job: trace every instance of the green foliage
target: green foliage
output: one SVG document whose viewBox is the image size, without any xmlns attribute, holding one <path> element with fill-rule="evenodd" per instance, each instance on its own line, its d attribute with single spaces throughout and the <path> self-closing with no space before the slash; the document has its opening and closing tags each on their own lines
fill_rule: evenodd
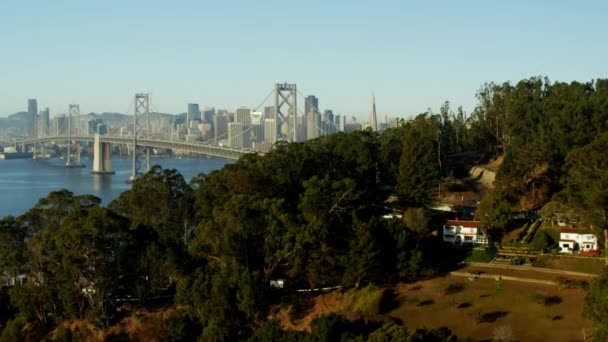
<svg viewBox="0 0 608 342">
<path fill-rule="evenodd" d="M 594 337 L 596 341 L 602 341 L 608 339 L 608 268 L 605 268 L 603 272 L 597 277 L 592 280 L 585 297 L 585 302 L 583 311 L 583 315 L 588 318 L 594 323 L 595 333 Z"/>
<path fill-rule="evenodd" d="M 480 262 L 485 263 L 489 262 L 496 256 L 498 252 L 497 248 L 487 248 L 483 249 L 474 249 L 470 250 L 469 256 L 466 259 L 467 262 Z"/>
<path fill-rule="evenodd" d="M 546 229 L 541 229 L 535 234 L 530 244 L 531 248 L 536 250 L 547 251 L 552 249 L 556 247 L 559 241 L 559 234 L 557 231 Z"/>
<path fill-rule="evenodd" d="M 397 184 L 397 189 L 401 201 L 408 206 L 416 206 L 420 207 L 429 204 L 434 197 L 434 192 L 438 183 L 441 172 L 441 165 L 437 151 L 439 132 L 439 127 L 435 118 L 424 115 L 420 115 L 406 127 L 405 133 L 402 144 L 402 151 L 399 168 L 399 172 Z"/>
<path fill-rule="evenodd" d="M 323 315 L 316 319 L 311 323 L 311 332 L 313 337 L 315 341 L 322 342 L 330 342 L 337 341 L 341 340 L 342 335 L 347 331 L 346 327 L 346 323 L 343 317 L 339 315 L 331 313 L 329 314 Z"/>
<path fill-rule="evenodd" d="M 264 322 L 257 328 L 252 336 L 248 340 L 248 342 L 257 342 L 276 341 L 280 341 L 284 338 L 284 334 L 282 330 L 278 321 L 274 320 L 269 320 Z"/>
<path fill-rule="evenodd" d="M 0 336 L 0 340 L 7 342 L 19 342 L 24 340 L 24 337 L 22 333 L 22 330 L 24 326 L 24 321 L 20 318 L 14 318 L 16 319 L 9 320 L 4 327 Z"/>
<path fill-rule="evenodd" d="M 64 325 L 59 325 L 55 330 L 54 334 L 54 338 L 53 341 L 62 342 L 70 342 L 75 341 L 74 335 L 70 329 Z"/>
<path fill-rule="evenodd" d="M 479 204 L 476 214 L 476 217 L 479 219 L 486 230 L 486 233 L 491 235 L 496 232 L 500 233 L 506 229 L 510 223 L 512 214 L 511 205 L 505 197 L 494 190 L 486 193 Z"/>
<path fill-rule="evenodd" d="M 167 326 L 167 332 L 169 341 L 176 342 L 181 342 L 196 341 L 196 337 L 201 334 L 202 328 L 199 322 L 186 311 L 180 310 L 167 318 L 166 322 Z"/>
<path fill-rule="evenodd" d="M 391 322 L 384 325 L 370 334 L 367 341 L 370 342 L 384 342 L 388 341 L 403 342 L 407 342 L 409 335 L 406 328 L 402 325 Z"/>
</svg>

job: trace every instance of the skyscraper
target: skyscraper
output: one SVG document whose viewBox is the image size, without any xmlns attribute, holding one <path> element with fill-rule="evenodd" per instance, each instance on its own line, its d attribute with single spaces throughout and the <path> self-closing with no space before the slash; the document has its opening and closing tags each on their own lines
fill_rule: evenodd
<svg viewBox="0 0 608 342">
<path fill-rule="evenodd" d="M 251 125 L 251 109 L 244 107 L 240 107 L 236 109 L 235 116 L 235 121 L 233 122 L 240 123 L 247 125 Z"/>
<path fill-rule="evenodd" d="M 228 119 L 227 115 L 223 114 L 219 114 L 219 111 L 218 114 L 214 116 L 213 121 L 214 139 L 216 143 L 222 140 L 224 140 L 228 138 L 227 134 L 228 132 Z"/>
<path fill-rule="evenodd" d="M 264 118 L 267 119 L 274 119 L 275 117 L 274 112 L 275 114 L 275 107 L 273 106 L 268 106 L 264 108 Z"/>
<path fill-rule="evenodd" d="M 237 148 L 251 148 L 251 133 L 249 129 L 249 125 L 237 122 L 233 122 L 228 124 L 228 138 L 230 147 Z"/>
<path fill-rule="evenodd" d="M 319 137 L 320 127 L 320 114 L 312 111 L 306 115 L 306 126 L 307 140 L 314 139 L 318 137 Z"/>
<path fill-rule="evenodd" d="M 203 113 L 202 121 L 212 124 L 213 120 L 213 118 L 215 115 L 215 108 L 211 107 L 212 108 L 205 108 L 204 112 Z"/>
<path fill-rule="evenodd" d="M 318 99 L 315 95 L 310 95 L 305 98 L 305 113 L 303 114 L 308 115 L 312 110 L 312 112 L 319 113 Z"/>
<path fill-rule="evenodd" d="M 378 131 L 377 118 L 376 112 L 375 97 L 373 93 L 372 95 L 372 105 L 370 115 L 370 126 L 373 131 Z"/>
<path fill-rule="evenodd" d="M 189 128 L 189 122 L 192 120 L 200 120 L 201 118 L 199 106 L 199 104 L 194 103 L 190 103 L 189 105 L 188 103 L 187 120 L 187 125 Z"/>
<path fill-rule="evenodd" d="M 45 108 L 45 109 L 40 112 L 40 135 L 44 136 L 48 136 L 50 132 L 50 111 L 48 107 Z"/>
<path fill-rule="evenodd" d="M 276 119 L 272 118 L 266 118 L 264 121 L 264 139 L 268 146 L 268 150 L 270 150 L 270 148 L 277 140 L 277 133 L 278 131 Z"/>
<path fill-rule="evenodd" d="M 38 111 L 37 106 L 37 100 L 35 99 L 28 99 L 28 113 L 27 132 L 28 136 L 33 137 L 35 137 L 37 133 L 37 115 Z"/>
</svg>

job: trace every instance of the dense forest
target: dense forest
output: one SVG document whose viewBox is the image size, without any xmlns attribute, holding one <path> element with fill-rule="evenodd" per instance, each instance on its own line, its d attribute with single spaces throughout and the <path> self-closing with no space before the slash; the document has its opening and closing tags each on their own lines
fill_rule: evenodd
<svg viewBox="0 0 608 342">
<path fill-rule="evenodd" d="M 23 340 L 26 333 L 38 338 L 65 320 L 85 318 L 102 330 L 120 317 L 120 299 L 131 298 L 141 305 L 161 301 L 181 308 L 169 319 L 166 340 L 268 340 L 311 341 L 356 338 L 360 340 L 456 340 L 447 329 L 410 331 L 396 321 L 352 330 L 341 316 L 326 316 L 313 323 L 312 332 L 282 334 L 277 323 L 266 319 L 269 305 L 277 302 L 292 289 L 333 286 L 358 287 L 368 284 L 389 284 L 431 277 L 454 266 L 459 260 L 459 249 L 445 247 L 434 232 L 446 218 L 428 209 L 437 199 L 439 185 L 448 184 L 456 172 L 452 155 L 467 155 L 471 164 L 484 163 L 496 157 L 503 157 L 493 189 L 483 196 L 477 214 L 490 233 L 499 235 L 508 229 L 511 211 L 525 209 L 575 216 L 579 221 L 605 230 L 608 201 L 608 162 L 603 157 L 608 144 L 608 79 L 581 83 L 552 83 L 546 78 L 531 78 L 514 84 L 486 84 L 477 92 L 478 105 L 470 115 L 444 102 L 438 113 L 428 111 L 379 134 L 371 131 L 332 134 L 302 143 L 281 143 L 265 156 L 247 155 L 220 170 L 197 176 L 189 184 L 178 172 L 156 166 L 137 180 L 133 187 L 104 208 L 95 196 L 77 196 L 65 190 L 53 192 L 20 217 L 6 217 L 0 221 L 0 270 L 8 275 L 27 275 L 26 282 L 0 291 L 0 325 L 3 329 L 2 340 Z M 269 281 L 284 278 L 286 289 L 272 289 Z M 401 218 L 383 219 L 391 211 L 402 213 Z M 386 200 L 395 194 L 399 201 L 388 204 Z"/>
</svg>

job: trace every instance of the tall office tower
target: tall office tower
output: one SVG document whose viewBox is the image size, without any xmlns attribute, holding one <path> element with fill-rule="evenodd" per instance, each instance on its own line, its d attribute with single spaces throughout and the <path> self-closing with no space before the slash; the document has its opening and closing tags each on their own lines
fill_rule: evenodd
<svg viewBox="0 0 608 342">
<path fill-rule="evenodd" d="M 332 110 L 325 110 L 324 112 L 322 122 L 323 120 L 323 130 L 324 130 L 326 134 L 328 134 L 336 132 L 334 124 L 334 115 Z"/>
<path fill-rule="evenodd" d="M 219 114 L 219 111 L 217 115 L 213 118 L 213 121 L 214 139 L 216 143 L 222 140 L 224 140 L 228 138 L 228 119 L 227 115 Z"/>
<path fill-rule="evenodd" d="M 202 122 L 203 121 L 212 124 L 213 120 L 213 118 L 215 115 L 215 109 L 214 107 L 208 108 L 207 106 L 203 112 Z"/>
<path fill-rule="evenodd" d="M 66 115 L 62 113 L 62 115 L 54 117 L 53 122 L 53 128 L 52 133 L 53 135 L 58 136 L 67 135 L 68 125 L 68 119 Z"/>
<path fill-rule="evenodd" d="M 28 115 L 27 130 L 28 136 L 33 137 L 35 137 L 37 133 L 37 115 L 38 111 L 37 106 L 37 100 L 35 99 L 28 99 Z"/>
<path fill-rule="evenodd" d="M 317 112 L 311 111 L 306 116 L 306 124 L 307 140 L 314 139 L 318 137 L 319 137 L 320 125 L 320 116 Z"/>
<path fill-rule="evenodd" d="M 194 120 L 199 120 L 201 119 L 201 115 L 199 107 L 199 104 L 194 103 L 193 103 L 188 104 L 187 118 L 187 122 L 189 126 L 189 121 Z"/>
<path fill-rule="evenodd" d="M 264 131 L 263 112 L 251 112 L 251 117 L 252 135 L 251 139 L 257 143 L 262 143 L 264 140 Z"/>
<path fill-rule="evenodd" d="M 250 125 L 252 121 L 251 116 L 251 109 L 244 107 L 240 107 L 236 109 L 235 114 L 235 118 L 234 122 L 239 123 L 245 124 L 246 125 Z"/>
<path fill-rule="evenodd" d="M 334 118 L 334 128 L 336 132 L 342 131 L 341 130 L 340 128 L 341 126 L 342 117 L 340 115 L 335 115 Z"/>
<path fill-rule="evenodd" d="M 275 118 L 267 118 L 265 119 L 264 120 L 264 141 L 270 145 L 271 147 L 275 142 L 276 144 L 278 132 L 277 122 Z"/>
<path fill-rule="evenodd" d="M 249 125 L 241 123 L 235 122 L 228 124 L 228 139 L 230 147 L 237 148 L 251 148 L 251 133 L 249 129 Z"/>
<path fill-rule="evenodd" d="M 376 112 L 375 97 L 373 93 L 372 96 L 372 105 L 370 113 L 370 126 L 372 130 L 373 131 L 378 131 L 377 118 Z"/>
<path fill-rule="evenodd" d="M 296 141 L 298 142 L 302 142 L 306 140 L 307 138 L 307 126 L 306 117 L 300 116 L 299 115 L 296 119 Z"/>
<path fill-rule="evenodd" d="M 49 130 L 50 128 L 50 111 L 48 107 L 45 108 L 45 109 L 40 112 L 40 134 L 43 136 L 48 136 L 50 132 Z"/>
<path fill-rule="evenodd" d="M 274 106 L 268 106 L 264 108 L 264 118 L 267 119 L 274 119 L 275 117 L 275 110 Z"/>
<path fill-rule="evenodd" d="M 312 111 L 316 112 L 314 113 L 319 113 L 318 98 L 313 95 L 310 95 L 305 98 L 305 115 L 307 115 Z"/>
</svg>

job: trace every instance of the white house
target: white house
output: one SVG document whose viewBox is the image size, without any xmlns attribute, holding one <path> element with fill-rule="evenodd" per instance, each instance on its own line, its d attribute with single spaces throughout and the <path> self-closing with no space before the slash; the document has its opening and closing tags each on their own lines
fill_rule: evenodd
<svg viewBox="0 0 608 342">
<path fill-rule="evenodd" d="M 594 255 L 599 253 L 598 239 L 594 234 L 584 233 L 577 229 L 573 228 L 565 228 L 560 231 L 560 240 L 559 242 L 560 252 L 565 253 L 569 253 L 578 252 L 582 254 Z"/>
<path fill-rule="evenodd" d="M 480 226 L 480 221 L 465 221 L 456 219 L 458 220 L 448 220 L 443 227 L 443 241 L 450 242 L 457 245 L 466 245 L 487 244 L 488 241 Z"/>
</svg>

